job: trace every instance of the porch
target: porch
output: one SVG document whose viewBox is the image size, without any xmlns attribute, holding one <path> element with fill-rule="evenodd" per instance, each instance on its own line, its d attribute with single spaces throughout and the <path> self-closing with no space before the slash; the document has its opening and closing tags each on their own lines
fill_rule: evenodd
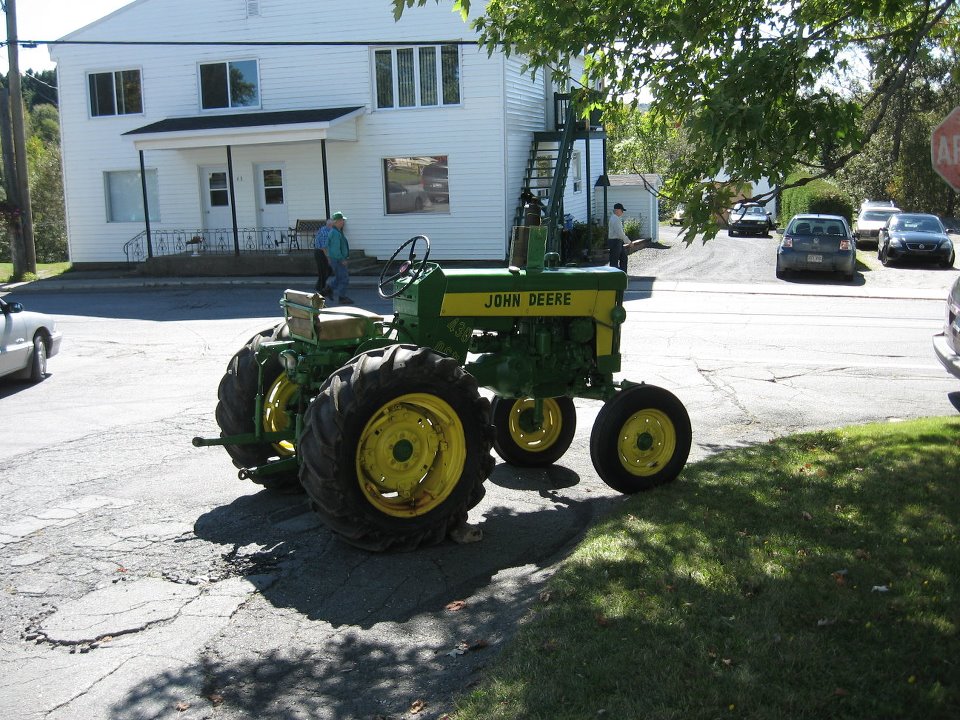
<svg viewBox="0 0 960 720">
<path fill-rule="evenodd" d="M 315 275 L 316 269 L 313 247 L 313 235 L 300 232 L 292 228 L 239 228 L 236 237 L 232 228 L 202 230 L 170 229 L 141 232 L 124 245 L 124 252 L 128 263 L 137 265 L 138 274 L 153 276 L 181 275 L 198 276 Z M 351 274 L 372 274 L 380 271 L 376 258 L 367 257 L 362 250 L 352 250 L 350 254 Z"/>
</svg>

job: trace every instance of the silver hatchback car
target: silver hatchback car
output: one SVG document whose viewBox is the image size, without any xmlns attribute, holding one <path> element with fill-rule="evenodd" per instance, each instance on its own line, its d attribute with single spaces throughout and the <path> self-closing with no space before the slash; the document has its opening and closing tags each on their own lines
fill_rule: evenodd
<svg viewBox="0 0 960 720">
<path fill-rule="evenodd" d="M 854 278 L 856 267 L 856 242 L 845 218 L 838 215 L 814 214 L 801 214 L 793 217 L 787 225 L 778 248 L 776 266 L 776 277 L 783 279 L 788 271 L 830 271 L 842 273 L 848 281 Z"/>
</svg>

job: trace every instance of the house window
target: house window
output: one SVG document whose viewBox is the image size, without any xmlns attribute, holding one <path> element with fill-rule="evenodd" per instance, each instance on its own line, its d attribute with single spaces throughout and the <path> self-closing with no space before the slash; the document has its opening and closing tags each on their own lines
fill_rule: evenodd
<svg viewBox="0 0 960 720">
<path fill-rule="evenodd" d="M 449 197 L 447 156 L 416 156 L 388 158 L 383 160 L 384 178 L 385 207 L 387 215 L 414 213 L 449 213 Z"/>
<path fill-rule="evenodd" d="M 107 222 L 143 222 L 144 218 L 141 174 L 137 169 L 127 171 L 108 171 L 104 173 L 104 180 Z M 147 194 L 151 221 L 159 221 L 159 195 L 157 170 L 146 170 Z"/>
<path fill-rule="evenodd" d="M 93 117 L 143 113 L 141 80 L 140 69 L 98 73 L 92 73 L 88 75 L 90 112 Z"/>
<path fill-rule="evenodd" d="M 573 180 L 573 192 L 580 192 L 582 189 L 582 173 L 581 156 L 579 152 L 573 152 L 571 160 L 570 173 Z"/>
<path fill-rule="evenodd" d="M 453 105 L 461 103 L 460 78 L 460 54 L 457 45 L 431 46 L 377 49 L 374 54 L 374 71 L 376 87 L 376 104 L 379 109 Z"/>
<path fill-rule="evenodd" d="M 259 91 L 258 60 L 235 61 L 200 64 L 201 108 L 205 110 L 231 108 L 258 107 L 260 103 Z"/>
</svg>

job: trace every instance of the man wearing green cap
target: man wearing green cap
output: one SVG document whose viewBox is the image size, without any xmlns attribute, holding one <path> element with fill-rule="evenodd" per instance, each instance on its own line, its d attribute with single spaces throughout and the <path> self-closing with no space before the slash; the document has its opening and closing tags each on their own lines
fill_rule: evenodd
<svg viewBox="0 0 960 720">
<path fill-rule="evenodd" d="M 328 281 L 328 285 L 332 292 L 332 299 L 333 305 L 348 304 L 355 302 L 345 294 L 349 281 L 347 265 L 349 254 L 349 245 L 343 230 L 347 218 L 339 211 L 332 214 L 333 226 L 330 231 L 328 243 L 328 253 L 334 273 Z"/>
</svg>

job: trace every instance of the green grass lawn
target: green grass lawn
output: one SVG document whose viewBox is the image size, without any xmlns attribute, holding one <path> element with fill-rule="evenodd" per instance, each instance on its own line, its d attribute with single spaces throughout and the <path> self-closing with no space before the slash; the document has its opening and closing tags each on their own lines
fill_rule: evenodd
<svg viewBox="0 0 960 720">
<path fill-rule="evenodd" d="M 960 417 L 856 427 L 784 438 L 759 446 L 726 452 L 687 467 L 675 484 L 626 499 L 620 511 L 593 530 L 552 579 L 529 620 L 452 717 L 460 720 L 505 718 L 525 720 L 778 718 L 960 718 L 960 548 Z"/>
<path fill-rule="evenodd" d="M 62 262 L 58 263 L 38 263 L 36 275 L 25 278 L 23 280 L 30 280 L 54 277 L 70 270 L 71 266 L 71 262 Z M 0 262 L 0 282 L 11 282 L 13 271 L 13 267 L 12 263 L 8 263 Z"/>
</svg>

